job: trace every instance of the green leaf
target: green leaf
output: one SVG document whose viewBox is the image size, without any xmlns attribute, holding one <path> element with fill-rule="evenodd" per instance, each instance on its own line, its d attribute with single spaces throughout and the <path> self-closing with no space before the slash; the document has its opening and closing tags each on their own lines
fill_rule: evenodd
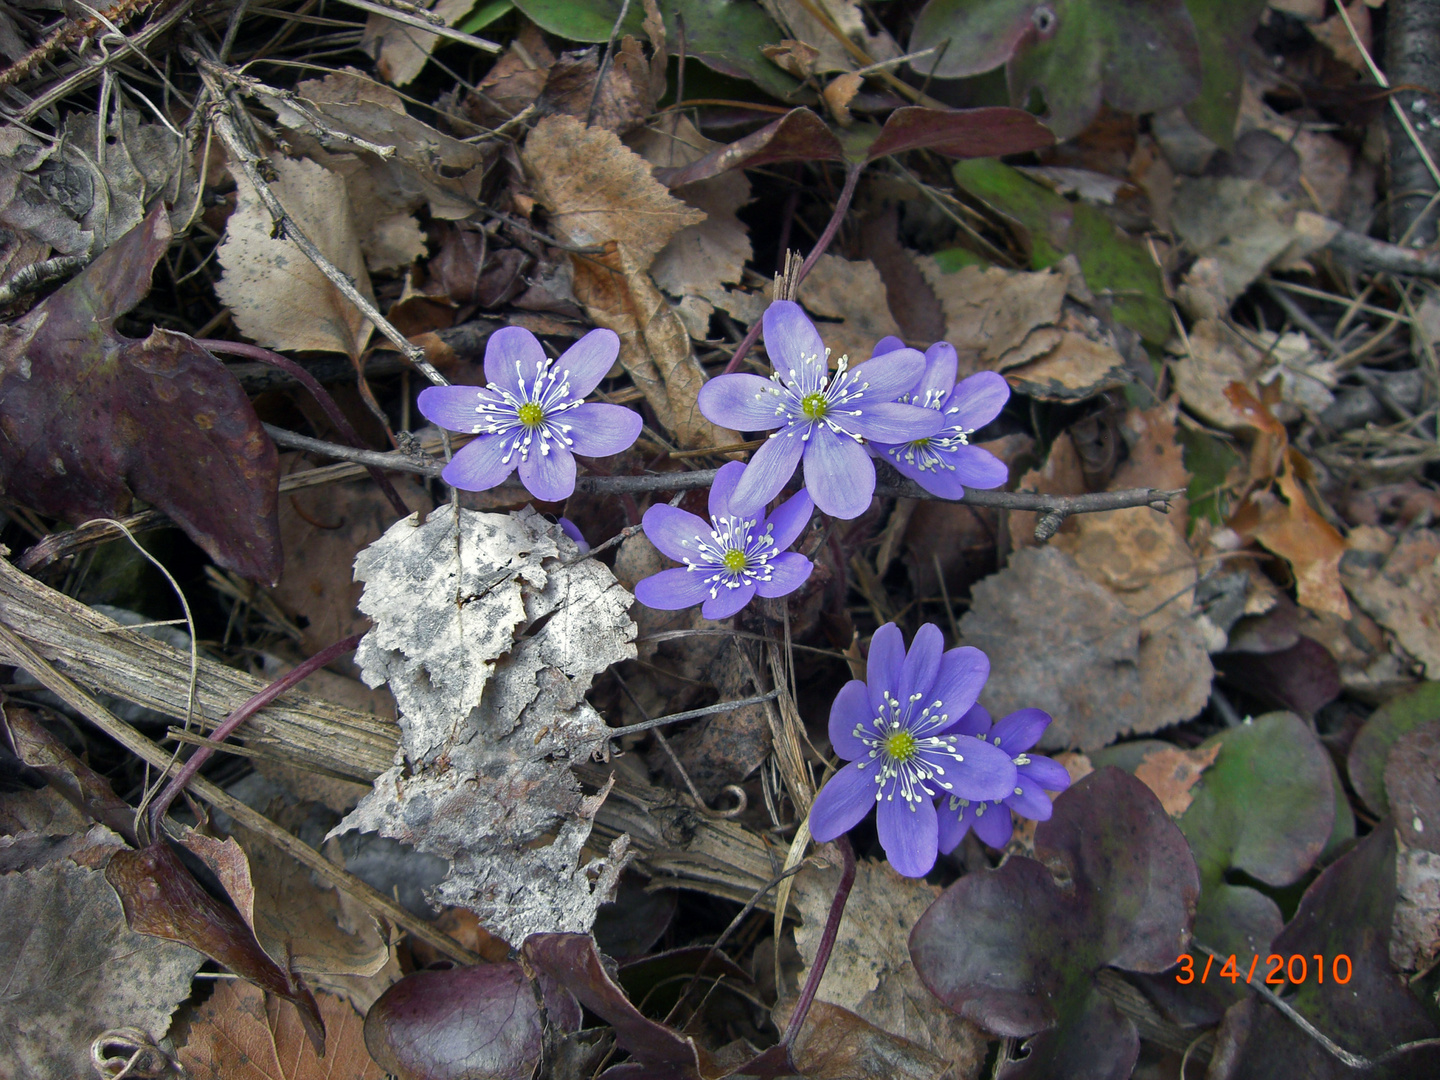
<svg viewBox="0 0 1440 1080">
<path fill-rule="evenodd" d="M 1046 122 L 1061 140 L 1079 133 L 1095 118 L 1103 102 L 1119 110 L 1138 114 L 1187 103 L 1201 91 L 1202 66 L 1196 27 L 1182 0 L 932 0 L 919 15 L 909 44 L 912 53 L 949 42 L 937 65 L 921 58 L 915 70 L 947 78 L 975 74 L 1008 61 L 1007 76 L 1012 104 L 1023 106 L 1037 90 L 1047 103 Z"/>
<path fill-rule="evenodd" d="M 762 45 L 777 43 L 786 35 L 754 0 L 668 0 L 660 5 L 665 24 L 668 53 L 677 56 L 681 48 L 680 19 L 684 24 L 684 54 L 721 74 L 745 80 L 778 99 L 790 101 L 801 82 L 780 69 L 760 52 Z M 596 43 L 608 41 L 621 10 L 621 0 L 515 0 L 515 6 L 544 30 L 571 41 Z M 620 31 L 644 40 L 642 3 L 633 0 Z"/>
<path fill-rule="evenodd" d="M 1228 443 L 1203 431 L 1182 427 L 1177 434 L 1183 447 L 1185 469 L 1191 474 L 1191 480 L 1187 488 L 1188 512 L 1191 524 L 1206 519 L 1217 525 L 1224 523 L 1228 510 L 1222 498 L 1227 476 L 1243 459 Z"/>
<path fill-rule="evenodd" d="M 1440 718 L 1440 682 L 1430 681 L 1395 697 L 1373 713 L 1352 744 L 1347 765 L 1349 777 L 1356 792 L 1370 809 L 1382 816 L 1390 811 L 1384 784 L 1384 773 L 1389 753 L 1396 742 L 1407 733 Z"/>
<path fill-rule="evenodd" d="M 1186 113 L 1204 135 L 1227 150 L 1233 147 L 1235 122 L 1240 104 L 1245 51 L 1268 0 L 1187 0 L 1187 6 L 1195 26 L 1199 47 L 1202 81 L 1201 94 L 1186 106 Z"/>
<path fill-rule="evenodd" d="M 515 4 L 510 0 L 490 0 L 477 4 L 471 13 L 457 24 L 457 29 L 464 33 L 475 34 L 515 8 Z"/>
<path fill-rule="evenodd" d="M 1171 314 L 1159 270 L 1144 244 L 1125 235 L 1097 208 L 1082 202 L 1072 202 L 994 159 L 978 159 L 958 162 L 953 169 L 957 185 L 1021 225 L 1027 231 L 1033 269 L 1044 269 L 1060 261 L 1068 252 L 1077 255 L 1089 289 L 1098 296 L 1110 295 L 1114 319 L 1136 330 L 1146 341 L 1163 345 L 1172 330 Z"/>
</svg>

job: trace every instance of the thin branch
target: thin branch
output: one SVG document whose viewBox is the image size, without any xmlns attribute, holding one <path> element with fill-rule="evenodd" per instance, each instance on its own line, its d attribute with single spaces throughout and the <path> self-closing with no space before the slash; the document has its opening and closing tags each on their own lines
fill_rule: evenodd
<svg viewBox="0 0 1440 1080">
<path fill-rule="evenodd" d="M 1328 244 L 1328 249 L 1338 256 L 1367 270 L 1440 280 L 1440 256 L 1424 251 L 1418 251 L 1384 241 L 1347 229 L 1341 229 Z"/>
<path fill-rule="evenodd" d="M 1069 496 L 1041 493 L 996 491 L 968 489 L 960 500 L 943 500 L 889 469 L 875 487 L 875 494 L 884 497 L 904 497 L 937 501 L 952 501 L 991 509 L 1036 512 L 1042 515 L 1036 530 L 1038 540 L 1048 539 L 1068 515 L 1146 506 L 1163 513 L 1168 511 L 1170 502 L 1184 493 L 1180 490 L 1141 488 Z M 358 450 L 302 436 L 267 424 L 264 428 L 279 445 L 392 470 L 437 477 L 444 467 L 442 462 L 417 459 L 405 454 Z M 613 476 L 577 476 L 576 492 L 613 495 L 692 490 L 711 486 L 718 470 Z M 512 479 L 500 488 L 521 491 L 525 489 Z"/>
<path fill-rule="evenodd" d="M 232 163 L 239 166 L 274 222 L 276 233 L 290 238 L 348 301 L 419 370 L 435 385 L 448 385 L 448 381 L 425 358 L 424 350 L 410 342 L 356 287 L 349 277 L 331 263 L 288 214 L 263 176 L 259 165 L 263 160 L 245 141 L 232 119 L 234 107 L 225 95 L 218 77 L 201 69 L 201 76 L 212 98 L 209 115 L 212 128 L 225 145 Z M 191 49 L 183 52 L 198 67 L 199 56 Z"/>
<path fill-rule="evenodd" d="M 668 724 L 731 711 L 738 708 L 771 700 L 778 696 L 778 691 L 773 690 L 765 694 L 663 716 L 626 726 L 608 729 L 607 736 L 612 738 L 645 731 Z"/>
<path fill-rule="evenodd" d="M 91 260 L 85 256 L 60 256 L 27 265 L 17 272 L 9 281 L 0 287 L 0 308 L 8 305 L 27 293 L 37 290 L 52 281 L 60 279 L 85 268 Z"/>
<path fill-rule="evenodd" d="M 855 856 L 847 835 L 843 834 L 835 840 L 843 859 L 842 873 L 806 983 L 780 1042 L 787 1052 L 794 1043 L 817 993 L 835 943 L 843 914 L 856 874 Z"/>
</svg>

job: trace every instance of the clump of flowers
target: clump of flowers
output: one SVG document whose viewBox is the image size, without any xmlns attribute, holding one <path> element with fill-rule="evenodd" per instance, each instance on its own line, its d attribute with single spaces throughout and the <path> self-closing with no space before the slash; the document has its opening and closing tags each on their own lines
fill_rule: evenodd
<svg viewBox="0 0 1440 1080">
<path fill-rule="evenodd" d="M 662 504 L 652 505 L 643 516 L 644 534 L 663 554 L 686 565 L 647 577 L 636 584 L 635 595 L 646 606 L 662 610 L 675 610 L 702 604 L 702 616 L 720 620 L 736 613 L 758 595 L 773 598 L 788 594 L 805 582 L 814 567 L 811 561 L 798 553 L 786 551 L 809 522 L 815 505 L 805 490 L 794 495 L 767 517 L 737 512 L 733 496 L 746 466 L 732 461 L 719 469 L 709 491 L 709 522 L 678 508 Z"/>
<path fill-rule="evenodd" d="M 1008 478 L 1007 465 L 988 451 L 970 444 L 970 437 L 997 417 L 1010 397 L 1010 388 L 1001 374 L 987 371 L 976 373 L 957 383 L 958 357 L 953 345 L 938 341 L 925 352 L 925 369 L 913 389 L 900 399 L 941 414 L 944 426 L 932 434 L 902 442 L 873 441 L 871 451 L 931 493 L 947 499 L 963 498 L 966 488 L 988 489 L 1003 486 Z M 873 354 L 878 357 L 904 348 L 903 341 L 893 336 L 880 340 Z"/>
<path fill-rule="evenodd" d="M 1029 753 L 1053 718 L 1041 709 L 1030 708 L 1019 710 L 994 723 L 988 711 L 976 704 L 954 729 L 997 747 L 1011 759 L 1017 771 L 1014 788 L 1000 800 L 976 800 L 957 792 L 941 796 L 939 810 L 939 851 L 951 852 L 972 828 L 980 839 L 992 848 L 1001 849 L 1009 842 L 1013 831 L 1011 809 L 1022 817 L 1038 821 L 1048 820 L 1052 813 L 1052 802 L 1046 792 L 1061 792 L 1072 782 L 1064 766 L 1048 757 Z"/>
<path fill-rule="evenodd" d="M 819 509 L 837 518 L 853 519 L 868 509 L 875 487 L 875 468 L 862 443 L 866 440 L 884 444 L 906 443 L 932 436 L 944 425 L 936 411 L 895 400 L 911 389 L 925 370 L 925 358 L 916 350 L 897 347 L 853 369 L 843 356 L 832 378 L 828 365 L 828 351 L 811 321 L 794 301 L 776 301 L 763 314 L 763 338 L 774 372 L 770 378 L 736 372 L 715 378 L 702 387 L 697 400 L 701 411 L 711 422 L 740 431 L 777 430 L 756 450 L 731 498 L 735 512 L 755 515 L 781 491 L 803 458 L 806 486 Z"/>
<path fill-rule="evenodd" d="M 556 360 L 549 359 L 533 332 L 513 325 L 494 332 L 487 342 L 484 364 L 487 386 L 428 387 L 419 394 L 418 409 L 430 421 L 449 430 L 479 436 L 457 452 L 441 476 L 452 487 L 476 492 L 498 486 L 518 468 L 522 483 L 536 499 L 560 502 L 574 492 L 576 471 L 575 454 L 602 458 L 630 448 L 641 431 L 642 419 L 635 411 L 614 405 L 584 401 L 614 364 L 620 344 L 615 332 L 599 328 L 585 335 Z"/>
<path fill-rule="evenodd" d="M 908 653 L 896 624 L 888 622 L 875 632 L 867 661 L 867 680 L 851 680 L 840 691 L 832 706 L 828 730 L 835 753 L 849 762 L 822 787 L 810 811 L 810 830 L 816 841 L 830 841 L 855 826 L 875 807 L 879 838 L 890 864 L 903 876 L 922 877 L 933 867 L 940 846 L 935 798 L 962 798 L 972 803 L 1006 798 L 1016 787 L 1017 767 L 1004 749 L 959 729 L 990 673 L 986 654 L 970 646 L 943 651 L 943 636 L 937 626 L 926 623 L 917 632 Z"/>
</svg>

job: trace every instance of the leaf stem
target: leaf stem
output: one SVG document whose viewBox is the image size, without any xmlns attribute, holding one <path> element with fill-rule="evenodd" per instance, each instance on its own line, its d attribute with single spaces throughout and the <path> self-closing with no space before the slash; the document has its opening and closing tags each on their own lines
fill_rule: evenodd
<svg viewBox="0 0 1440 1080">
<path fill-rule="evenodd" d="M 796 289 L 834 239 L 851 203 L 861 173 L 867 163 L 860 161 L 847 164 L 845 181 L 830 220 L 792 281 L 792 288 Z M 735 372 L 758 338 L 763 324 L 763 320 L 756 320 L 742 339 L 724 370 L 724 375 Z"/>
<path fill-rule="evenodd" d="M 841 878 L 805 985 L 780 1042 L 787 1052 L 794 1043 L 817 993 L 835 943 L 843 913 L 856 876 L 856 862 L 854 852 L 847 835 L 842 834 L 835 842 L 844 860 Z"/>
<path fill-rule="evenodd" d="M 194 752 L 149 808 L 149 829 L 151 837 L 158 836 L 161 822 L 174 800 L 227 737 L 249 718 L 316 671 L 356 648 L 364 634 L 354 634 L 325 648 L 255 694 L 229 715 L 208 738 L 207 744 Z"/>
</svg>

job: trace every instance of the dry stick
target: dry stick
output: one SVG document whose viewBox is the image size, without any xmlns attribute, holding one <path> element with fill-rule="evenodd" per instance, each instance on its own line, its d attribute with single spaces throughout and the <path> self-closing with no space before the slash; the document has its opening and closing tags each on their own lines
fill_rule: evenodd
<svg viewBox="0 0 1440 1080">
<path fill-rule="evenodd" d="M 358 449 L 365 449 L 364 442 L 329 393 L 303 366 L 277 352 L 252 344 L 211 339 L 199 339 L 195 342 L 207 351 L 238 355 L 267 364 L 287 373 L 301 383 L 340 431 L 343 437 Z M 371 464 L 367 468 L 372 478 L 401 517 L 408 517 L 411 511 L 380 468 Z"/>
<path fill-rule="evenodd" d="M 1048 539 L 1068 515 L 1099 512 L 1147 505 L 1158 512 L 1168 512 L 1169 501 L 1183 494 L 1183 490 L 1143 488 L 1069 496 L 1051 494 L 967 489 L 962 499 L 946 501 L 887 469 L 887 476 L 876 483 L 876 495 L 956 502 L 993 509 L 1037 512 L 1043 515 L 1036 528 L 1038 539 Z M 439 476 L 444 466 L 437 461 L 418 462 L 407 454 L 355 450 L 290 432 L 267 424 L 264 428 L 279 445 L 306 450 L 343 460 L 427 476 Z M 638 494 L 662 491 L 692 490 L 711 486 L 719 470 L 699 470 L 695 472 L 612 476 L 578 476 L 575 491 L 596 494 Z M 525 490 L 511 481 L 496 490 Z"/>
<path fill-rule="evenodd" d="M 238 727 L 256 713 L 319 669 L 354 650 L 363 636 L 363 632 L 350 636 L 323 649 L 254 695 L 226 718 L 208 737 L 202 747 L 194 752 L 152 805 L 150 812 L 150 836 L 159 836 L 159 824 L 177 796 L 197 774 L 199 769 Z"/>
<path fill-rule="evenodd" d="M 201 70 L 200 74 L 213 100 L 210 110 L 210 123 L 226 147 L 232 161 L 240 167 L 274 222 L 277 233 L 290 238 L 343 296 L 353 305 L 419 370 L 435 385 L 448 385 L 448 381 L 425 358 L 424 350 L 408 341 L 392 323 L 381 314 L 372 301 L 360 293 L 348 276 L 330 262 L 288 214 L 261 174 L 259 155 L 249 148 L 237 129 L 232 118 L 233 107 L 214 75 Z M 198 64 L 198 55 L 191 50 L 183 50 L 187 57 Z"/>
<path fill-rule="evenodd" d="M 437 24 L 401 11 L 364 0 L 337 0 L 342 4 L 410 26 L 430 34 L 456 41 L 493 54 L 501 52 L 502 48 L 499 44 L 459 31 L 442 24 Z"/>
<path fill-rule="evenodd" d="M 855 191 L 859 177 L 865 166 L 865 162 L 853 162 L 847 165 L 846 177 L 832 216 L 793 280 L 793 288 L 798 290 L 798 286 L 832 242 L 847 212 Z M 734 373 L 759 336 L 763 325 L 763 320 L 756 320 L 742 339 L 724 370 L 724 374 Z"/>
<path fill-rule="evenodd" d="M 667 724 L 703 717 L 733 710 L 745 706 L 762 703 L 777 698 L 779 690 L 773 690 L 768 693 L 659 717 L 623 727 L 607 729 L 607 736 L 612 738 L 645 731 Z"/>
<path fill-rule="evenodd" d="M 321 853 L 201 776 L 190 781 L 191 791 L 294 858 L 331 885 L 342 890 L 376 913 L 462 964 L 479 963 L 479 957 L 352 874 L 328 860 Z M 29 671 L 50 691 L 139 758 L 162 769 L 168 766 L 170 756 L 112 713 L 28 645 L 9 627 L 0 623 L 0 651 L 8 655 L 8 661 Z"/>
</svg>

